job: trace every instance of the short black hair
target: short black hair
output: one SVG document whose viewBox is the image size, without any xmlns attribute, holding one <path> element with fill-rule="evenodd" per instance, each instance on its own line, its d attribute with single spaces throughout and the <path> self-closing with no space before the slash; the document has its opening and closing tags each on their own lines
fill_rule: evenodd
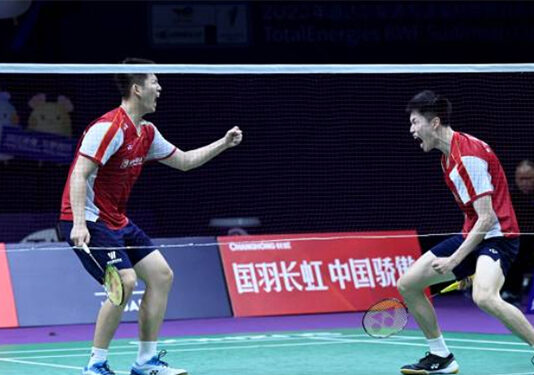
<svg viewBox="0 0 534 375">
<path fill-rule="evenodd" d="M 435 117 L 439 117 L 441 124 L 445 126 L 450 126 L 450 121 L 452 110 L 452 106 L 449 100 L 446 98 L 437 94 L 430 90 L 424 90 L 413 97 L 406 106 L 406 112 L 409 113 L 416 111 L 420 113 L 427 121 L 431 121 Z"/>
<path fill-rule="evenodd" d="M 517 168 L 524 167 L 528 167 L 532 169 L 534 169 L 534 162 L 528 159 L 523 159 L 517 166 Z"/>
<path fill-rule="evenodd" d="M 130 96 L 130 90 L 133 84 L 143 85 L 148 76 L 148 73 L 117 73 L 113 76 L 118 89 L 122 97 L 126 99 Z M 155 64 L 155 62 L 151 60 L 140 58 L 134 58 L 130 57 L 125 59 L 120 63 L 125 64 Z"/>
</svg>

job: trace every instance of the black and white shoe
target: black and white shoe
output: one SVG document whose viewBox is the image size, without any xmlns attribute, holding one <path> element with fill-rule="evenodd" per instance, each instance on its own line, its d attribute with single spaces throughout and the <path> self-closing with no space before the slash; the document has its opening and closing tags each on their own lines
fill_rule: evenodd
<svg viewBox="0 0 534 375">
<path fill-rule="evenodd" d="M 403 366 L 400 370 L 402 374 L 409 375 L 419 375 L 442 374 L 455 374 L 459 372 L 459 366 L 452 353 L 444 358 L 427 352 L 424 358 L 420 359 L 418 363 Z"/>
</svg>

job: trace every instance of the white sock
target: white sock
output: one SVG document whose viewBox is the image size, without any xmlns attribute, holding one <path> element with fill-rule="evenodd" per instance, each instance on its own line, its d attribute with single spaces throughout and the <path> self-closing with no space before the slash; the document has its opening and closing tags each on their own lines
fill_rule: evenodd
<svg viewBox="0 0 534 375">
<path fill-rule="evenodd" d="M 106 361 L 108 353 L 108 349 L 102 349 L 100 348 L 92 347 L 91 352 L 91 354 L 88 365 L 88 368 L 92 366 L 93 364 Z"/>
<path fill-rule="evenodd" d="M 141 365 L 145 363 L 150 360 L 150 359 L 156 355 L 157 341 L 141 341 L 139 342 L 138 351 L 138 356 L 136 362 Z"/>
<path fill-rule="evenodd" d="M 427 339 L 427 343 L 428 343 L 430 349 L 430 353 L 444 358 L 448 356 L 450 352 L 448 348 L 442 335 L 437 338 L 433 339 Z"/>
</svg>

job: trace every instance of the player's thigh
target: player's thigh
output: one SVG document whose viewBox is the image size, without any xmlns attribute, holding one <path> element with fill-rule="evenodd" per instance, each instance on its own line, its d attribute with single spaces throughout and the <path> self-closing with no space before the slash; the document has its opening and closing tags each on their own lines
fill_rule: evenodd
<svg viewBox="0 0 534 375">
<path fill-rule="evenodd" d="M 130 247 L 126 251 L 130 260 L 131 260 L 133 266 L 137 265 L 137 264 L 151 253 L 156 251 L 157 249 L 150 237 L 140 228 L 132 221 L 130 221 L 127 226 L 121 230 L 122 235 L 124 239 L 126 246 Z"/>
<path fill-rule="evenodd" d="M 398 285 L 401 292 L 413 289 L 419 290 L 435 284 L 452 280 L 455 278 L 453 273 L 444 274 L 440 274 L 433 269 L 431 265 L 436 256 L 429 251 L 421 256 L 407 271 L 399 280 Z"/>
<path fill-rule="evenodd" d="M 163 256 L 146 233 L 133 222 L 131 221 L 124 230 L 124 237 L 127 245 L 133 247 L 128 250 L 128 254 L 134 266 L 134 269 L 138 277 L 144 281 L 147 285 L 168 284 L 172 281 L 173 275 L 172 270 Z"/>
<path fill-rule="evenodd" d="M 477 262 L 475 277 L 473 281 L 472 292 L 475 301 L 490 297 L 498 296 L 501 289 L 504 283 L 505 279 L 501 265 L 501 259 L 496 260 L 486 255 L 479 255 Z"/>
<path fill-rule="evenodd" d="M 455 276 L 452 272 L 445 274 L 441 274 L 434 270 L 431 263 L 438 257 L 444 257 L 449 256 L 456 251 L 463 241 L 461 236 L 453 236 L 441 242 L 425 253 L 419 258 L 416 261 L 399 280 L 399 289 L 402 290 L 415 288 L 420 289 L 428 286 L 447 281 L 454 280 Z"/>
<path fill-rule="evenodd" d="M 85 253 L 82 249 L 74 248 L 75 253 L 88 273 L 101 284 L 103 281 L 103 274 L 102 270 L 109 264 L 116 266 L 120 270 L 132 269 L 132 266 L 129 257 L 121 248 L 125 245 L 116 234 L 102 223 L 87 222 L 88 229 L 91 235 L 90 243 L 88 244 L 91 249 L 91 254 L 98 264 L 97 266 L 89 254 Z M 61 233 L 65 236 L 68 243 L 73 246 L 70 236 L 70 232 L 72 229 L 72 222 L 61 221 L 60 225 Z"/>
<path fill-rule="evenodd" d="M 473 281 L 473 295 L 480 295 L 483 293 L 488 293 L 494 295 L 499 293 L 505 281 L 505 277 L 511 266 L 519 250 L 519 240 L 515 239 L 500 238 L 493 238 L 483 241 L 478 250 L 478 256 L 476 264 L 476 275 Z"/>
</svg>

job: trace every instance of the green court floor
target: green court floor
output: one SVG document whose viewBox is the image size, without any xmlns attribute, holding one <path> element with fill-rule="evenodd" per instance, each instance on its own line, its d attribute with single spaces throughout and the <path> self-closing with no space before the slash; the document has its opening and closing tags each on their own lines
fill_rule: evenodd
<svg viewBox="0 0 534 375">
<path fill-rule="evenodd" d="M 360 330 L 329 330 L 325 331 L 309 331 L 205 336 L 169 337 L 161 339 L 160 348 L 165 348 L 168 353 L 165 358 L 171 365 L 188 369 L 191 375 L 219 375 L 223 374 L 242 375 L 385 375 L 399 374 L 399 366 L 417 360 L 428 349 L 420 332 L 408 331 L 397 337 L 379 340 L 368 337 Z M 532 349 L 511 335 L 489 335 L 458 333 L 446 333 L 447 342 L 460 364 L 460 373 L 468 375 L 534 375 L 534 367 L 531 363 Z M 79 374 L 88 357 L 89 342 L 72 342 L 48 344 L 8 346 L 0 346 L 0 375 L 56 375 Z M 129 374 L 129 367 L 137 352 L 135 340 L 115 340 L 110 350 L 110 364 L 117 374 Z"/>
</svg>

